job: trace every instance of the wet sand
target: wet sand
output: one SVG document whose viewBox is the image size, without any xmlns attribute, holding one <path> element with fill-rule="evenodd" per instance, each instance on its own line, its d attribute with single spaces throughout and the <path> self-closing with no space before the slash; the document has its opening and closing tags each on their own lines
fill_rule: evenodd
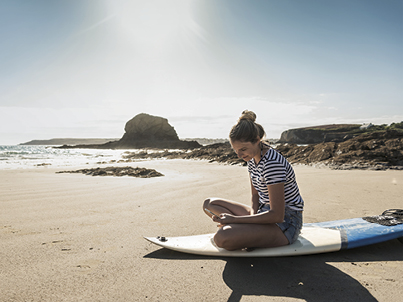
<svg viewBox="0 0 403 302">
<path fill-rule="evenodd" d="M 166 176 L 155 178 L 109 177 L 95 177 L 79 174 L 56 174 L 57 169 L 50 166 L 33 169 L 0 171 L 0 301 L 398 301 L 403 295 L 403 245 L 397 240 L 341 252 L 315 255 L 279 258 L 215 258 L 182 254 L 159 248 L 144 240 L 142 236 L 168 236 L 191 235 L 214 232 L 216 227 L 202 211 L 201 205 L 204 198 L 217 196 L 249 203 L 250 187 L 246 168 L 194 160 L 155 160 L 132 164 L 141 167 L 155 169 Z M 377 215 L 389 208 L 403 208 L 403 171 L 343 171 L 301 166 L 295 166 L 298 182 L 305 202 L 304 223 Z"/>
</svg>

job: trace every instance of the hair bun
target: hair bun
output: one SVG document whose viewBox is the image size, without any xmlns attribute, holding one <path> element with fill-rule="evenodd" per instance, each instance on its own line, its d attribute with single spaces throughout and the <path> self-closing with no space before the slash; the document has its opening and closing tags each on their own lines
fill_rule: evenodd
<svg viewBox="0 0 403 302">
<path fill-rule="evenodd" d="M 250 142 L 254 144 L 260 140 L 265 136 L 265 132 L 262 126 L 255 122 L 256 118 L 256 114 L 254 112 L 247 110 L 242 112 L 237 124 L 233 126 L 230 132 L 229 136 L 231 141 Z"/>
<path fill-rule="evenodd" d="M 239 121 L 244 120 L 248 120 L 254 122 L 255 122 L 256 118 L 256 114 L 253 112 L 248 110 L 244 110 L 242 113 L 241 118 L 240 116 Z"/>
</svg>

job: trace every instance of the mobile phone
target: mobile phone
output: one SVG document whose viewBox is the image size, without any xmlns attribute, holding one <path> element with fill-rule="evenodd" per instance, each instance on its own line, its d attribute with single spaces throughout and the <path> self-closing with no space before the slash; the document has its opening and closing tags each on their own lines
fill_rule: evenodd
<svg viewBox="0 0 403 302">
<path fill-rule="evenodd" d="M 214 216 L 218 218 L 220 218 L 218 215 L 212 212 L 206 208 L 204 210 Z"/>
</svg>

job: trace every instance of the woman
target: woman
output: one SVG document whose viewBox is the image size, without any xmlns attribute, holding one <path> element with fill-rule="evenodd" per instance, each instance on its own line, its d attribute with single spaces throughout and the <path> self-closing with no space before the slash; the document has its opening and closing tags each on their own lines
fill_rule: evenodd
<svg viewBox="0 0 403 302">
<path fill-rule="evenodd" d="M 256 114 L 250 111 L 244 111 L 237 124 L 232 127 L 229 138 L 232 147 L 239 157 L 246 161 L 251 181 L 252 200 L 251 207 L 237 202 L 223 199 L 211 198 L 204 200 L 203 209 L 207 209 L 206 214 L 212 217 L 213 221 L 218 222 L 220 227 L 214 237 L 214 241 L 217 246 L 229 250 L 260 247 L 272 247 L 281 246 L 293 243 L 298 238 L 302 225 L 303 198 L 301 198 L 293 169 L 284 157 L 262 141 L 265 134 L 263 127 L 255 122 Z"/>
</svg>

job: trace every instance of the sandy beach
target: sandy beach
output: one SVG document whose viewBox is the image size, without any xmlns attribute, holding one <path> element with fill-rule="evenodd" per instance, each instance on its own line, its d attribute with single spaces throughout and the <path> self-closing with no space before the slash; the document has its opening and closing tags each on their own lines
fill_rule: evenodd
<svg viewBox="0 0 403 302">
<path fill-rule="evenodd" d="M 157 170 L 166 176 L 146 179 L 127 177 L 95 177 L 79 174 L 55 174 L 62 169 L 49 166 L 30 169 L 0 170 L 0 301 L 389 301 L 399 301 L 403 296 L 403 245 L 397 240 L 340 252 L 305 256 L 277 258 L 215 258 L 183 254 L 162 249 L 144 240 L 143 236 L 168 236 L 191 235 L 214 232 L 217 226 L 202 212 L 201 205 L 204 198 L 217 196 L 249 203 L 250 188 L 246 167 L 179 159 L 143 161 L 132 165 Z M 301 193 L 305 201 L 304 222 L 315 222 L 377 215 L 390 208 L 403 208 L 403 171 L 334 170 L 304 166 L 294 166 Z"/>
</svg>

